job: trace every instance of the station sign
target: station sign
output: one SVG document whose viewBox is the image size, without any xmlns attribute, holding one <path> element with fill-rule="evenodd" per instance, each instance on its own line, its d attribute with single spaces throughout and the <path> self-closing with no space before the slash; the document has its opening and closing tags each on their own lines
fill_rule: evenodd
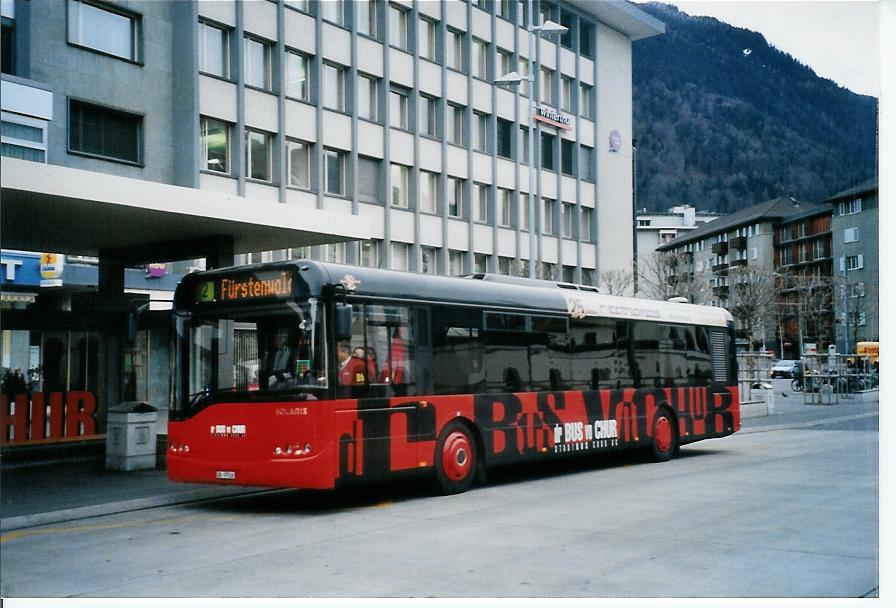
<svg viewBox="0 0 896 608">
<path fill-rule="evenodd" d="M 536 106 L 536 112 L 533 116 L 535 120 L 563 129 L 571 129 L 571 119 L 551 108 L 543 106 Z"/>
</svg>

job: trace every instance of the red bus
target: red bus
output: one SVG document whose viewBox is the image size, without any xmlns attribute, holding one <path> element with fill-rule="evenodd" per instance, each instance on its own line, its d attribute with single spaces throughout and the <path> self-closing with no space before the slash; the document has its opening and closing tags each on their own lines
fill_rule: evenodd
<svg viewBox="0 0 896 608">
<path fill-rule="evenodd" d="M 682 444 L 736 433 L 740 420 L 732 318 L 724 309 L 602 295 L 593 288 L 494 275 L 446 278 L 301 260 L 194 273 L 184 278 L 175 295 L 177 395 L 168 426 L 167 467 L 171 481 L 322 489 L 420 471 L 433 476 L 444 494 L 465 491 L 483 467 L 628 448 L 646 448 L 659 461 L 669 460 Z"/>
</svg>

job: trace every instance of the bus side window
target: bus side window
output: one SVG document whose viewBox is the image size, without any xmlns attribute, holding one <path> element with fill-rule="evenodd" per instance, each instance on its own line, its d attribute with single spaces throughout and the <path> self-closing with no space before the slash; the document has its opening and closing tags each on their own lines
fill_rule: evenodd
<svg viewBox="0 0 896 608">
<path fill-rule="evenodd" d="M 435 394 L 458 394 L 471 393 L 485 390 L 486 379 L 483 367 L 483 345 L 480 335 L 481 311 L 454 306 L 434 306 L 432 312 L 433 389 Z"/>
<path fill-rule="evenodd" d="M 689 380 L 689 384 L 700 386 L 707 386 L 712 376 L 712 368 L 708 337 L 706 328 L 701 326 L 696 326 L 692 328 L 694 334 L 693 349 L 688 349 L 688 363 L 690 371 Z"/>
</svg>

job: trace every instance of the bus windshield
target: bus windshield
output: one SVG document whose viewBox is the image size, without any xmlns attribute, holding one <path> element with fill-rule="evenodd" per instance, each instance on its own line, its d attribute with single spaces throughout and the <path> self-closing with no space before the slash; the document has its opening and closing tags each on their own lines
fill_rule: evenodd
<svg viewBox="0 0 896 608">
<path fill-rule="evenodd" d="M 327 385 L 325 342 L 319 305 L 312 300 L 302 303 L 290 302 L 282 305 L 213 311 L 193 315 L 181 327 L 182 352 L 187 364 L 183 370 L 180 411 L 188 415 L 210 403 L 223 400 L 250 401 L 278 398 L 303 399 L 315 398 Z"/>
</svg>

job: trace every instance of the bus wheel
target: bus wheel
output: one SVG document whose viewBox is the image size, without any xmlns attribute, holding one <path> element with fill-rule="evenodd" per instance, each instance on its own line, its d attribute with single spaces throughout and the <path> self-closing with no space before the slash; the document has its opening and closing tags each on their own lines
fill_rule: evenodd
<svg viewBox="0 0 896 608">
<path fill-rule="evenodd" d="M 654 418 L 653 429 L 652 454 L 655 461 L 662 462 L 670 460 L 677 449 L 677 438 L 674 426 L 674 420 L 665 409 L 660 409 Z"/>
<path fill-rule="evenodd" d="M 478 458 L 475 441 L 466 425 L 458 422 L 453 422 L 448 424 L 441 434 L 436 450 L 436 480 L 440 491 L 444 494 L 452 494 L 464 492 L 470 487 L 475 477 L 478 464 Z"/>
</svg>

